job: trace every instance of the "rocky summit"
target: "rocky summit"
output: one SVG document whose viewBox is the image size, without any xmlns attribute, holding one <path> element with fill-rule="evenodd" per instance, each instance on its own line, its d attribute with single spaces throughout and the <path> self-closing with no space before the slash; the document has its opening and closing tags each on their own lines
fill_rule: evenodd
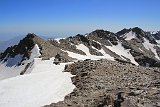
<svg viewBox="0 0 160 107">
<path fill-rule="evenodd" d="M 28 106 L 35 107 L 33 106 L 56 107 L 160 107 L 160 32 L 150 32 L 142 30 L 141 28 L 136 27 L 134 28 L 126 29 L 126 28 L 116 33 L 99 29 L 96 30 L 85 35 L 77 34 L 77 35 L 64 38 L 51 38 L 46 40 L 33 33 L 28 34 L 15 45 L 10 46 L 4 51 L 0 53 L 0 87 L 3 87 L 0 91 L 0 106 L 4 104 L 9 105 L 17 104 L 20 98 L 23 103 L 18 103 L 21 106 L 27 107 Z M 16 96 L 13 96 L 13 93 L 20 93 Z M 31 102 L 29 105 L 26 101 Z M 35 84 L 33 86 L 33 80 Z M 8 86 L 7 84 L 13 84 Z M 9 100 L 2 100 L 7 99 Z"/>
<path fill-rule="evenodd" d="M 95 61 L 91 60 L 79 61 L 72 64 L 66 65 L 64 72 L 70 72 L 75 76 L 71 78 L 73 83 L 76 87 L 73 91 L 73 92 L 67 95 L 64 99 L 64 101 L 61 101 L 57 103 L 53 103 L 50 105 L 43 106 L 46 107 L 159 107 L 160 105 L 160 69 L 158 68 L 138 67 L 131 64 L 123 63 L 112 61 L 110 61 L 102 59 L 103 60 L 99 60 Z"/>
</svg>

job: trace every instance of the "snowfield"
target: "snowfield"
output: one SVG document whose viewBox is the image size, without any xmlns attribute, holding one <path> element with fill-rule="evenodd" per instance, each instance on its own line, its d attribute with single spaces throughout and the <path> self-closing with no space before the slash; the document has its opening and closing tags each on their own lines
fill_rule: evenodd
<svg viewBox="0 0 160 107">
<path fill-rule="evenodd" d="M 71 79 L 72 75 L 71 74 L 66 72 L 61 72 L 64 70 L 65 64 L 65 63 L 58 65 L 54 65 L 52 60 L 50 60 L 42 61 L 41 59 L 37 58 L 35 60 L 36 64 L 34 64 L 34 68 L 32 70 L 30 74 L 20 75 L 22 76 L 17 76 L 12 78 L 6 79 L 0 81 L 0 107 L 38 107 L 46 105 L 52 103 L 60 101 L 62 101 L 66 95 L 72 92 L 75 87 L 72 83 Z"/>
<path fill-rule="evenodd" d="M 20 74 L 20 72 L 26 67 L 24 66 L 18 66 L 6 67 L 6 63 L 0 63 L 0 83 L 1 81 L 1 80 L 9 78 L 14 77 Z M 1 88 L 1 87 L 0 86 L 0 88 Z"/>
<path fill-rule="evenodd" d="M 34 58 L 36 58 L 40 56 L 41 54 L 40 55 L 39 50 L 40 50 L 37 44 L 36 43 L 34 47 L 31 51 L 31 55 L 29 60 L 27 60 L 23 61 L 24 65 L 19 66 L 15 66 L 18 65 L 19 62 L 21 62 L 23 55 L 17 54 L 19 55 L 17 55 L 13 58 L 8 58 L 8 60 L 4 63 L 1 62 L 0 65 L 0 69 L 1 67 L 0 72 L 0 80 L 13 77 L 18 76 L 19 76 L 21 71 L 23 71 L 27 63 L 34 63 Z M 31 71 L 26 70 L 29 72 Z"/>
<path fill-rule="evenodd" d="M 40 56 L 39 49 L 38 45 L 35 45 L 32 51 L 30 59 L 23 62 L 25 64 L 22 66 L 17 67 L 16 65 L 10 67 L 5 66 L 8 64 L 4 63 L 0 63 L 0 69 L 1 67 L 0 74 L 0 107 L 38 107 L 50 104 L 51 103 L 55 103 L 59 101 L 62 101 L 66 95 L 72 92 L 75 87 L 72 83 L 71 78 L 72 76 L 74 76 L 67 72 L 63 72 L 64 68 L 67 63 L 62 63 L 58 65 L 53 64 L 54 57 L 49 60 L 43 60 L 40 58 L 35 58 Z M 30 67 L 29 67 L 24 75 L 20 75 L 20 73 L 25 67 L 26 63 L 31 63 Z M 19 57 L 15 57 L 13 61 L 16 63 L 21 59 Z M 11 60 L 10 57 L 9 60 Z"/>
<path fill-rule="evenodd" d="M 149 43 L 149 39 L 148 41 L 145 37 L 144 39 L 144 44 L 143 42 L 144 47 L 148 50 L 151 50 L 154 54 L 157 59 L 160 60 L 160 59 L 156 51 L 156 49 L 155 49 L 153 44 Z"/>
<path fill-rule="evenodd" d="M 131 31 L 129 33 L 125 34 L 124 38 L 125 36 L 125 40 L 130 40 L 134 38 L 136 38 L 136 36 L 135 32 Z"/>
<path fill-rule="evenodd" d="M 120 58 L 123 58 L 125 60 L 122 56 L 124 56 L 129 59 L 130 59 L 133 64 L 138 65 L 139 65 L 135 60 L 133 56 L 130 54 L 129 49 L 124 49 L 121 43 L 119 41 L 118 45 L 114 46 L 116 45 L 110 46 L 106 46 L 106 47 L 120 56 L 122 57 Z"/>
</svg>

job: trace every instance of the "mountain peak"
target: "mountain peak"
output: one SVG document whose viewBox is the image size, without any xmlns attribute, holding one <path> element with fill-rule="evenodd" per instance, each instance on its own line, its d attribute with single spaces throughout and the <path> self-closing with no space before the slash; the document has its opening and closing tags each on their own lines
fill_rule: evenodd
<svg viewBox="0 0 160 107">
<path fill-rule="evenodd" d="M 117 32 L 116 35 L 121 36 L 119 35 L 124 35 L 126 33 L 130 31 L 130 29 L 127 29 L 126 28 L 122 29 L 122 30 Z"/>
<path fill-rule="evenodd" d="M 142 29 L 138 27 L 135 27 L 130 29 L 137 34 L 138 36 L 142 35 L 140 36 L 145 35 L 145 33 Z"/>
<path fill-rule="evenodd" d="M 35 34 L 27 34 L 27 36 L 23 38 L 23 39 L 19 41 L 18 45 L 16 45 L 9 47 L 1 54 L 0 59 L 4 61 L 5 62 L 11 58 L 16 58 L 14 57 L 21 56 L 21 58 L 19 57 L 19 61 L 20 59 L 19 63 L 26 59 L 29 59 L 31 50 L 33 49 L 35 44 L 33 40 L 33 39 L 35 36 Z M 15 63 L 13 63 L 9 66 L 17 65 L 16 61 Z"/>
</svg>

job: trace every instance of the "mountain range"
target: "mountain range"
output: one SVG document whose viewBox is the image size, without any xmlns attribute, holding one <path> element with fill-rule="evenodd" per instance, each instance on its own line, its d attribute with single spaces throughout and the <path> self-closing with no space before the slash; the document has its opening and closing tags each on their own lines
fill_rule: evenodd
<svg viewBox="0 0 160 107">
<path fill-rule="evenodd" d="M 7 62 L 7 60 L 11 58 L 15 58 L 17 55 L 21 55 L 23 57 L 20 60 L 19 64 L 22 64 L 24 59 L 29 59 L 31 52 L 31 51 L 34 47 L 36 43 L 40 49 L 41 56 L 43 59 L 48 58 L 54 57 L 58 55 L 62 57 L 64 59 L 58 59 L 62 61 L 59 62 L 67 62 L 72 61 L 78 59 L 78 60 L 87 59 L 96 59 L 105 58 L 113 60 L 117 60 L 126 62 L 131 63 L 137 65 L 155 67 L 159 67 L 160 65 L 160 32 L 153 33 L 151 32 L 146 32 L 141 29 L 137 27 L 134 28 L 126 29 L 124 29 L 116 33 L 111 32 L 102 30 L 96 30 L 86 35 L 81 35 L 79 34 L 75 36 L 72 36 L 61 39 L 51 39 L 45 40 L 41 38 L 34 34 L 29 34 L 21 40 L 20 41 L 20 42 L 16 44 L 19 39 L 19 38 L 15 40 L 17 41 L 12 40 L 12 42 L 16 42 L 15 43 L 11 43 L 11 47 L 9 47 L 2 53 L 0 58 L 2 62 Z M 17 65 L 19 63 L 13 63 L 13 65 Z M 6 64 L 9 65 L 11 64 Z"/>
<path fill-rule="evenodd" d="M 90 89 L 92 87 L 85 83 L 79 84 L 89 79 L 80 78 L 79 75 L 83 77 L 90 74 L 94 75 L 94 77 L 97 75 L 97 81 L 100 81 L 100 75 L 96 73 L 98 67 L 89 69 L 92 65 L 92 63 L 98 63 L 101 67 L 105 70 L 102 65 L 109 71 L 111 70 L 107 66 L 111 67 L 113 72 L 118 70 L 125 71 L 129 76 L 129 72 L 133 72 L 138 74 L 131 73 L 130 75 L 139 76 L 145 75 L 146 78 L 140 77 L 140 83 L 146 82 L 159 81 L 160 73 L 159 71 L 160 63 L 160 31 L 154 32 L 148 32 L 141 29 L 141 28 L 136 27 L 134 28 L 126 29 L 126 28 L 116 33 L 99 29 L 85 35 L 77 34 L 77 35 L 64 38 L 56 38 L 44 39 L 37 35 L 33 33 L 29 33 L 25 36 L 7 42 L 0 46 L 1 53 L 0 54 L 0 87 L 3 89 L 0 89 L 0 99 L 9 99 L 7 100 L 0 100 L 0 106 L 6 107 L 11 105 L 17 107 L 27 106 L 25 107 L 43 106 L 52 103 L 49 107 L 56 107 L 69 106 L 65 101 L 69 100 L 64 100 L 64 102 L 55 103 L 63 100 L 63 98 L 73 101 L 74 97 L 66 98 L 65 96 L 70 93 L 73 92 L 80 94 L 80 92 L 88 93 L 83 89 L 83 85 L 87 85 Z M 126 100 L 130 106 L 126 106 L 127 102 L 126 101 L 123 107 L 140 107 L 131 99 L 127 96 L 128 100 Z M 99 101 L 99 99 L 94 105 L 90 100 L 86 107 L 93 106 L 99 106 L 103 107 L 103 100 Z M 160 96 L 160 86 L 159 82 L 155 82 L 159 86 L 148 86 L 149 91 L 156 87 L 157 96 Z M 156 100 L 152 100 L 148 98 L 152 105 L 156 104 L 160 106 L 160 97 Z M 112 77 L 111 74 L 106 74 L 102 75 L 104 71 L 101 75 L 104 76 L 108 76 Z M 71 82 L 71 74 L 76 75 Z M 62 70 L 69 71 L 65 74 L 61 73 Z M 75 101 L 82 100 L 79 95 Z M 78 104 L 73 104 L 73 102 L 69 104 L 72 106 L 78 106 Z M 119 106 L 115 106 L 115 102 L 120 100 L 114 100 L 113 105 L 116 107 L 121 107 Z M 22 97 L 22 103 L 16 102 Z M 15 92 L 19 93 L 17 96 L 12 98 L 11 95 L 16 96 Z M 157 79 L 150 79 L 154 75 Z M 35 87 L 31 86 L 34 84 L 33 82 L 37 83 Z M 130 92 L 130 94 L 134 94 L 139 91 L 134 92 Z M 31 97 L 34 96 L 29 100 L 24 99 L 30 97 Z M 107 91 L 100 88 L 101 92 Z M 139 73 L 135 72 L 134 69 L 138 70 Z M 84 107 L 83 102 L 79 104 Z M 5 104 L 8 100 L 11 103 Z M 138 77 L 134 80 L 138 82 Z M 147 105 L 143 107 L 153 107 Z M 91 71 L 96 69 L 95 73 Z M 130 66 L 131 70 L 126 67 Z M 85 70 L 83 67 L 89 68 Z M 124 85 L 124 87 L 128 87 L 128 85 Z M 40 98 L 45 96 L 46 94 L 46 98 Z M 135 98 L 139 98 L 137 94 Z M 34 100 L 39 96 L 38 100 Z M 148 72 L 148 75 L 143 72 Z M 139 85 L 134 85 L 135 88 Z M 131 80 L 125 79 L 129 82 Z M 78 91 L 74 92 L 76 88 Z M 85 96 L 88 98 L 89 94 Z M 106 78 L 103 77 L 102 81 Z M 56 93 L 60 90 L 59 94 Z M 91 81 L 91 85 L 94 85 Z M 96 89 L 95 85 L 93 89 Z M 140 86 L 143 88 L 146 86 Z M 31 89 L 33 91 L 27 91 Z M 32 96 L 30 92 L 34 94 Z M 25 93 L 25 88 L 27 89 Z M 45 91 L 47 89 L 50 91 Z M 55 77 L 57 76 L 62 78 Z M 117 68 L 113 67 L 117 66 Z M 116 80 L 116 78 L 112 78 Z M 103 83 L 100 87 L 102 87 Z M 24 93 L 24 95 L 20 94 Z M 111 99 L 107 100 L 110 101 Z"/>
</svg>

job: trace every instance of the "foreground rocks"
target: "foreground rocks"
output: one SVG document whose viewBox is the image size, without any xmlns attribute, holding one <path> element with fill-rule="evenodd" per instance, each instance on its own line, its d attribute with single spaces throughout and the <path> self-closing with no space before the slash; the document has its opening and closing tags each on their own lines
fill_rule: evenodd
<svg viewBox="0 0 160 107">
<path fill-rule="evenodd" d="M 73 91 L 73 92 L 68 95 L 64 98 L 64 101 L 61 101 L 57 103 L 53 103 L 49 105 L 43 106 L 46 107 L 159 107 L 160 105 L 160 69 L 158 68 L 146 68 L 125 63 L 121 63 L 113 61 L 103 60 L 94 61 L 90 60 L 85 60 L 87 61 L 79 61 L 72 64 L 66 66 L 64 72 L 70 72 L 75 76 L 71 78 L 73 83 L 76 87 Z"/>
</svg>

